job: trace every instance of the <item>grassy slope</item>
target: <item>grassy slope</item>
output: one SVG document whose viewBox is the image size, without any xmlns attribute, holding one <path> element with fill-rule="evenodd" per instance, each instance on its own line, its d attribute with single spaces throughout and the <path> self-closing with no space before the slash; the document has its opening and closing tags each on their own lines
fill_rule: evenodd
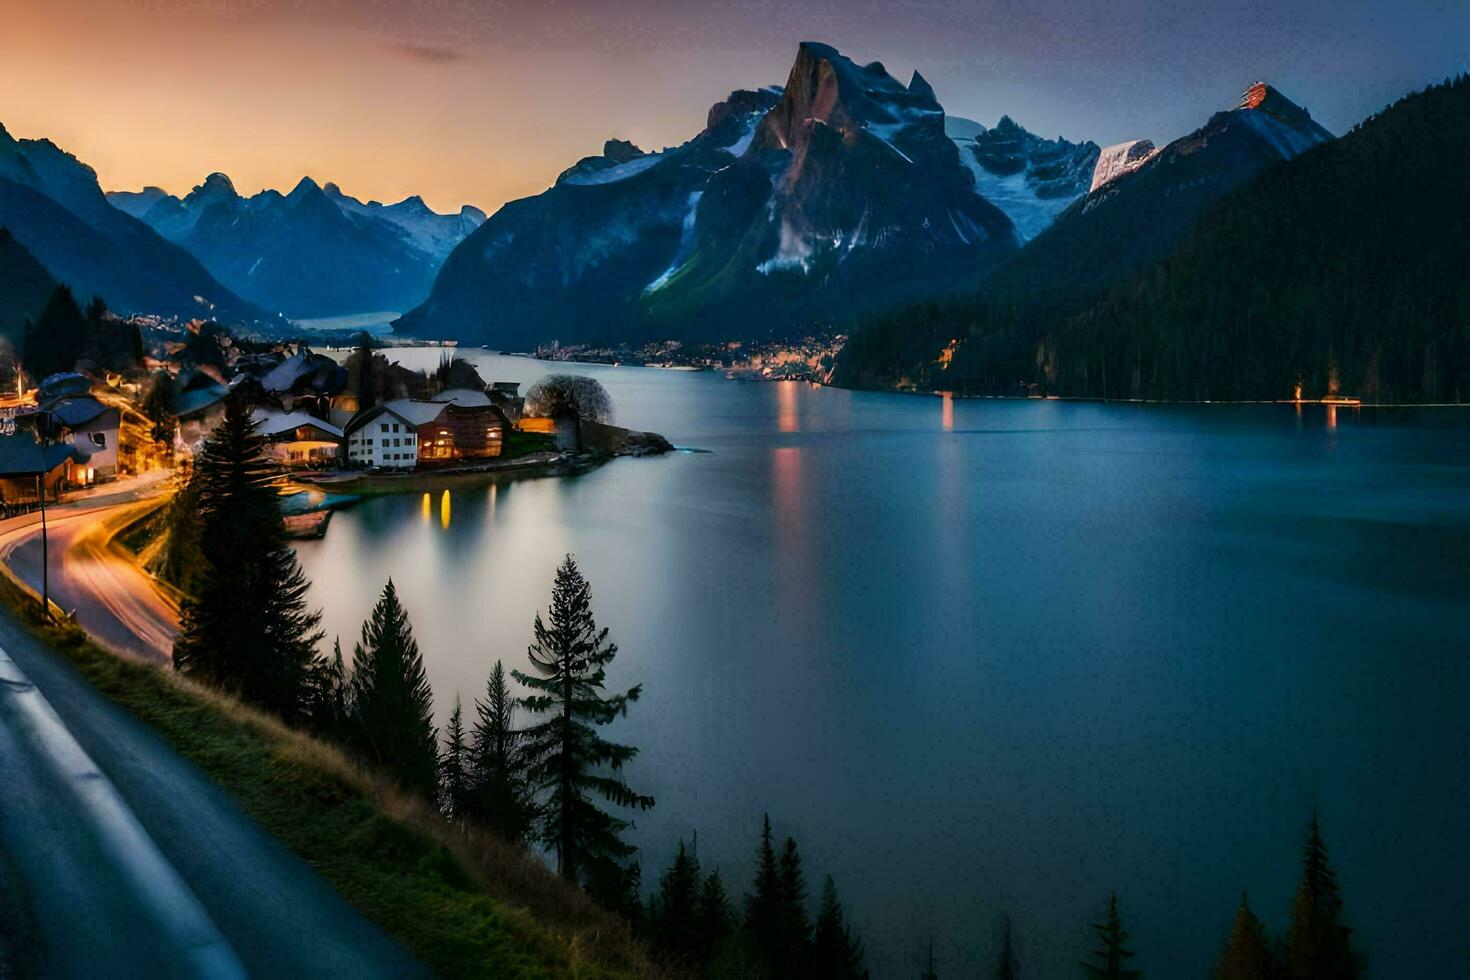
<svg viewBox="0 0 1470 980">
<path fill-rule="evenodd" d="M 119 657 L 97 647 L 77 626 L 42 623 L 34 599 L 8 577 L 0 577 L 0 597 L 43 639 L 109 697 L 155 728 L 180 752 L 212 775 L 263 827 L 311 865 L 353 905 L 441 975 L 514 977 L 658 975 L 624 921 L 597 908 L 581 891 L 558 880 L 535 855 L 470 828 L 452 827 L 421 800 L 408 798 L 348 760 L 335 747 L 287 727 L 229 697 L 152 666 Z"/>
</svg>

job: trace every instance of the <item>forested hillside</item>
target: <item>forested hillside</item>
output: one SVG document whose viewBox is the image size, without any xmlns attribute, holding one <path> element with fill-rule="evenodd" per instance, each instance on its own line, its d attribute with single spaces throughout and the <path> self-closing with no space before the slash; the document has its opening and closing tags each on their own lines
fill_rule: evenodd
<svg viewBox="0 0 1470 980">
<path fill-rule="evenodd" d="M 1178 248 L 1149 268 L 1102 293 L 1058 301 L 1046 293 L 959 300 L 898 310 L 856 335 L 838 363 L 840 383 L 1008 394 L 1034 392 L 1086 397 L 1170 399 L 1288 399 L 1300 382 L 1304 398 L 1340 394 L 1377 402 L 1457 402 L 1470 395 L 1470 282 L 1463 273 L 1470 253 L 1470 187 L 1463 176 L 1470 153 L 1470 80 L 1463 77 L 1401 100 L 1340 138 L 1266 171 L 1210 207 Z"/>
</svg>

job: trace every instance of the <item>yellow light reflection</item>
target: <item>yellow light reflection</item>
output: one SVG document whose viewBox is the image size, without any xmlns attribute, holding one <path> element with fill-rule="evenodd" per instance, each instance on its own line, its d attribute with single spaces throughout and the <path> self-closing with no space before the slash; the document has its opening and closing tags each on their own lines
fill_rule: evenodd
<svg viewBox="0 0 1470 980">
<path fill-rule="evenodd" d="M 448 490 L 445 490 L 442 495 L 440 505 L 440 515 L 441 527 L 446 529 L 449 527 L 451 518 L 451 509 L 450 494 Z"/>
<path fill-rule="evenodd" d="M 430 519 L 431 515 L 431 500 L 429 492 L 424 492 L 422 500 L 422 520 L 427 523 Z"/>
<path fill-rule="evenodd" d="M 1327 428 L 1332 429 L 1337 428 L 1337 405 L 1329 403 L 1326 407 L 1326 422 Z"/>
<path fill-rule="evenodd" d="M 953 397 L 952 392 L 948 391 L 940 392 L 942 401 L 942 426 L 944 430 L 949 431 L 953 429 L 954 422 L 953 409 Z"/>
<path fill-rule="evenodd" d="M 793 381 L 776 382 L 778 405 L 778 429 L 782 432 L 794 432 L 799 431 L 798 399 L 798 383 Z"/>
</svg>

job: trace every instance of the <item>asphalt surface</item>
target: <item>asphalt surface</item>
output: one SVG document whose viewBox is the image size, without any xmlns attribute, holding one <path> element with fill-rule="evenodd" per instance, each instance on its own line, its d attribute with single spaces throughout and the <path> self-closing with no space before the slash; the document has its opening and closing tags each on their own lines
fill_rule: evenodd
<svg viewBox="0 0 1470 980">
<path fill-rule="evenodd" d="M 256 824 L 208 775 L 173 750 L 158 734 L 106 698 L 0 607 L 0 977 L 401 977 L 425 972 L 402 947 L 356 912 L 314 871 Z"/>
<path fill-rule="evenodd" d="M 133 564 L 121 559 L 94 541 L 98 519 L 109 511 L 158 495 L 168 488 L 159 475 L 120 482 L 48 509 L 46 546 L 50 597 L 94 638 L 110 648 L 163 663 L 170 662 L 173 639 L 178 630 L 178 611 Z M 0 556 L 22 580 L 39 592 L 42 586 L 42 545 L 39 513 L 0 521 Z"/>
</svg>

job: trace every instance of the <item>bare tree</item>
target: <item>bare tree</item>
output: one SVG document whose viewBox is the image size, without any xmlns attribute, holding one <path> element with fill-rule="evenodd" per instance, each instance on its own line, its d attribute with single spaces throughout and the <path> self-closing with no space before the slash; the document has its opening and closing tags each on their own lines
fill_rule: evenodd
<svg viewBox="0 0 1470 980">
<path fill-rule="evenodd" d="M 593 378 L 577 375 L 554 374 L 542 378 L 531 387 L 526 396 L 525 414 L 529 416 L 586 419 L 603 423 L 611 422 L 613 415 L 612 401 L 603 386 Z"/>
</svg>

